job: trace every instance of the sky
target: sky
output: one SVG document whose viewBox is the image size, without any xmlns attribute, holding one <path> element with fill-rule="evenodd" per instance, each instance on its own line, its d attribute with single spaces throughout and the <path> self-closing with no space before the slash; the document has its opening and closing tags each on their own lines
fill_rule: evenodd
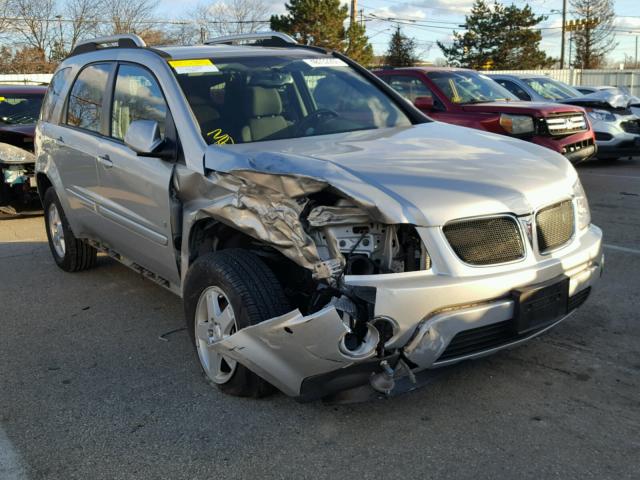
<svg viewBox="0 0 640 480">
<path fill-rule="evenodd" d="M 385 54 L 391 33 L 396 24 L 386 19 L 400 19 L 404 35 L 415 38 L 421 59 L 432 61 L 443 56 L 435 42 L 440 41 L 444 43 L 452 42 L 452 31 L 465 22 L 465 16 L 470 10 L 474 0 L 357 0 L 358 10 L 362 10 L 369 38 L 376 54 Z M 614 6 L 617 17 L 616 22 L 616 40 L 619 44 L 612 52 L 609 58 L 617 63 L 621 62 L 625 55 L 635 56 L 636 37 L 640 37 L 640 0 L 615 0 Z M 550 56 L 559 57 L 560 51 L 560 33 L 562 0 L 514 0 L 513 3 L 520 7 L 529 4 L 535 13 L 548 15 L 548 19 L 540 24 L 543 35 L 541 46 Z M 183 17 L 184 13 L 176 12 L 175 0 L 160 0 L 160 11 L 169 18 Z M 285 12 L 285 1 L 271 0 L 263 0 L 271 6 L 270 11 L 277 14 Z M 203 0 L 182 0 L 180 3 L 185 11 Z M 568 19 L 576 18 L 568 5 Z M 346 4 L 349 0 L 340 0 Z"/>
</svg>

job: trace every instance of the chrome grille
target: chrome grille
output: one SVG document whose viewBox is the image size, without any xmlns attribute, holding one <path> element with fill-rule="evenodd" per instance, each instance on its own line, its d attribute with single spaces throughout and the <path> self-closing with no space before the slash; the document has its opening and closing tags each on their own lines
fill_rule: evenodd
<svg viewBox="0 0 640 480">
<path fill-rule="evenodd" d="M 574 217 L 573 204 L 571 200 L 567 200 L 542 209 L 536 215 L 536 223 L 538 246 L 541 253 L 544 253 L 555 248 L 562 246 L 570 240 L 574 231 Z"/>
<path fill-rule="evenodd" d="M 566 135 L 587 130 L 587 123 L 584 115 L 580 113 L 575 114 L 554 116 L 545 119 L 545 120 L 549 134 L 553 136 L 562 135 Z"/>
<path fill-rule="evenodd" d="M 509 262 L 521 259 L 525 254 L 524 247 L 519 229 L 516 220 L 511 217 L 504 216 L 497 217 L 463 220 L 452 222 L 443 227 L 443 231 L 454 252 L 463 261 L 471 265 L 484 266 Z"/>
</svg>

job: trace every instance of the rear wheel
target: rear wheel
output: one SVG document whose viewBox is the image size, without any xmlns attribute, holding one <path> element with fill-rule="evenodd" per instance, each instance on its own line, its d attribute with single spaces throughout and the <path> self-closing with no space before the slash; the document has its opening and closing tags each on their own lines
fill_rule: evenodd
<svg viewBox="0 0 640 480">
<path fill-rule="evenodd" d="M 51 252 L 56 264 L 65 271 L 70 272 L 82 271 L 91 268 L 96 265 L 97 253 L 96 249 L 83 241 L 75 237 L 70 227 L 55 191 L 52 187 L 45 192 L 43 205 L 44 209 L 44 216 L 46 231 Z"/>
<path fill-rule="evenodd" d="M 184 306 L 188 329 L 206 378 L 224 392 L 232 395 L 258 398 L 272 393 L 274 389 L 270 384 L 237 362 L 212 350 L 211 345 L 235 333 L 241 329 L 288 312 L 290 308 L 281 286 L 271 271 L 257 255 L 243 249 L 230 249 L 200 256 L 189 269 L 185 281 Z"/>
</svg>

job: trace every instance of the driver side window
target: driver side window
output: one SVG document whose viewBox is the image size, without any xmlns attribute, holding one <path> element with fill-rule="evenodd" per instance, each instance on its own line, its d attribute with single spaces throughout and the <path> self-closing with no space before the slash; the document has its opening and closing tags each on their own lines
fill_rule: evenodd
<svg viewBox="0 0 640 480">
<path fill-rule="evenodd" d="M 168 109 L 163 95 L 157 82 L 151 73 L 144 68 L 136 65 L 123 64 L 119 66 L 115 85 L 111 117 L 111 137 L 123 140 L 130 124 L 136 120 L 153 120 L 158 123 L 161 135 L 164 137 L 166 118 Z"/>
</svg>

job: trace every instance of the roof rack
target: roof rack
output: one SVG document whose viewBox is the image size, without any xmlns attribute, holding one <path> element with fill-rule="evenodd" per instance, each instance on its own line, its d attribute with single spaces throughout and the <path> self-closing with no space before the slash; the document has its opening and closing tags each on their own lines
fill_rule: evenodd
<svg viewBox="0 0 640 480">
<path fill-rule="evenodd" d="M 120 48 L 145 48 L 146 44 L 142 38 L 135 34 L 117 34 L 119 35 L 104 36 L 82 41 L 76 44 L 76 45 L 69 55 L 70 56 L 93 51 L 103 48 L 115 47 Z"/>
<path fill-rule="evenodd" d="M 285 33 L 269 31 L 271 32 L 260 32 L 245 34 L 230 35 L 217 37 L 203 42 L 208 45 L 223 44 L 228 45 L 251 44 L 252 41 L 261 46 L 285 46 L 298 45 L 295 39 Z"/>
</svg>

